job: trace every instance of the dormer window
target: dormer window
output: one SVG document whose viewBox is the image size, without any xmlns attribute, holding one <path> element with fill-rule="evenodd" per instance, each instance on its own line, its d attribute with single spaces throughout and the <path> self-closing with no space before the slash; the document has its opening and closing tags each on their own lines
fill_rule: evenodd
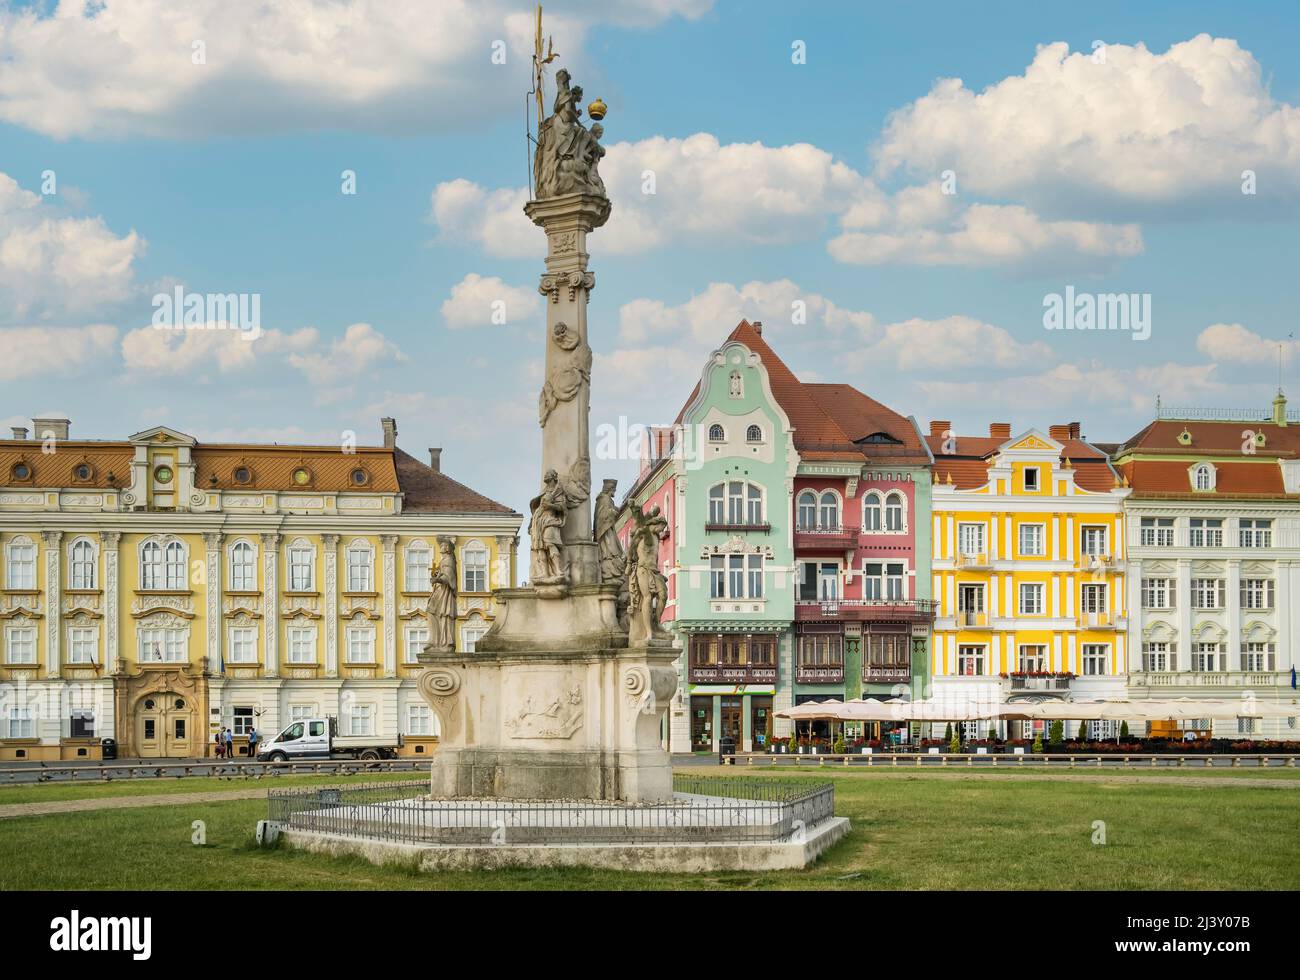
<svg viewBox="0 0 1300 980">
<path fill-rule="evenodd" d="M 1026 467 L 1024 471 L 1024 489 L 1028 492 L 1034 492 L 1038 491 L 1040 487 L 1039 480 L 1039 467 Z"/>
<path fill-rule="evenodd" d="M 1215 490 L 1216 476 L 1214 467 L 1207 463 L 1201 463 L 1192 468 L 1192 486 L 1195 491 L 1204 492 L 1211 492 Z"/>
<path fill-rule="evenodd" d="M 246 466 L 239 466 L 234 470 L 233 475 L 234 481 L 238 484 L 245 485 L 251 482 L 252 478 L 251 470 Z"/>
<path fill-rule="evenodd" d="M 715 423 L 710 426 L 708 432 L 708 439 L 712 442 L 721 442 L 725 440 L 725 432 L 722 425 Z"/>
<path fill-rule="evenodd" d="M 24 482 L 32 479 L 33 472 L 30 466 L 24 462 L 18 462 L 12 467 L 11 474 L 12 479 L 17 482 Z"/>
</svg>

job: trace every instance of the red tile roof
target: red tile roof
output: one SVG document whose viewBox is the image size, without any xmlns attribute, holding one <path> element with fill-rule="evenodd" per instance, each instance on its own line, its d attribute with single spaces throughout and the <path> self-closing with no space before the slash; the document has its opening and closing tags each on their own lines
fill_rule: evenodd
<svg viewBox="0 0 1300 980">
<path fill-rule="evenodd" d="M 987 469 L 994 454 L 1011 439 L 982 436 L 954 436 L 950 447 L 954 452 L 944 452 L 944 437 L 929 434 L 925 439 L 935 457 L 934 471 L 936 482 L 947 483 L 950 475 L 954 485 L 960 489 L 973 489 L 984 486 L 988 481 Z M 1110 465 L 1106 454 L 1085 441 L 1077 439 L 1059 440 L 1062 445 L 1060 460 L 1068 461 L 1075 474 L 1075 483 L 1083 489 L 1096 492 L 1105 492 L 1115 488 L 1116 476 Z"/>
<path fill-rule="evenodd" d="M 1117 468 L 1128 478 L 1136 496 L 1183 497 L 1287 497 L 1279 461 L 1300 456 L 1300 424 L 1280 425 L 1271 421 L 1217 421 L 1161 419 L 1152 422 L 1116 449 Z M 1196 463 L 1209 458 L 1215 468 L 1215 492 L 1193 491 L 1189 472 Z M 1247 450 L 1245 432 L 1264 435 L 1264 445 Z M 1185 431 L 1192 437 L 1189 444 L 1183 445 L 1178 438 Z"/>
</svg>

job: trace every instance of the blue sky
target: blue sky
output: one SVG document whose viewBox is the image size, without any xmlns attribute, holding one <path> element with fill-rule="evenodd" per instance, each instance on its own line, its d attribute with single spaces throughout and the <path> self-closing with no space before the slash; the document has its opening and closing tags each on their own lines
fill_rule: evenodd
<svg viewBox="0 0 1300 980">
<path fill-rule="evenodd" d="M 608 103 L 605 176 L 615 208 L 609 224 L 592 236 L 593 425 L 671 420 L 709 353 L 743 314 L 764 320 L 771 343 L 803 377 L 848 382 L 921 421 L 950 417 L 966 432 L 1006 418 L 1018 429 L 1081 418 L 1092 439 L 1124 439 L 1147 421 L 1158 392 L 1167 403 L 1264 408 L 1276 381 L 1276 343 L 1294 331 L 1296 218 L 1300 195 L 1300 13 L 1289 3 L 843 3 L 713 2 L 596 3 L 548 3 L 547 28 L 576 82 Z M 533 491 L 541 306 L 534 292 L 545 242 L 517 213 L 526 167 L 523 114 L 531 9 L 527 4 L 349 0 L 294 6 L 249 0 L 62 4 L 0 3 L 0 327 L 5 426 L 51 411 L 67 412 L 77 436 L 113 438 L 159 423 L 214 439 L 335 442 L 346 429 L 375 442 L 380 414 L 396 415 L 408 451 L 441 444 L 448 473 L 520 509 Z M 252 344 L 227 331 L 194 338 L 149 329 L 153 295 L 178 283 L 195 292 L 260 293 L 264 336 Z M 1151 294 L 1152 337 L 1137 343 L 1125 332 L 1046 332 L 1043 297 L 1065 290 Z M 629 462 L 597 460 L 595 475 L 631 476 Z M 491 299 L 506 299 L 510 323 L 488 323 Z M 1287 341 L 1283 385 L 1298 390 L 1291 341 Z M 340 193 L 341 171 L 356 171 L 358 194 Z M 1241 194 L 1241 170 L 1257 173 L 1256 194 Z M 953 170 L 957 194 L 940 194 L 942 171 Z M 493 40 L 506 41 L 506 64 L 491 63 Z M 655 171 L 657 193 L 641 194 L 643 170 Z M 41 195 L 44 172 L 55 172 L 58 193 Z M 792 323 L 792 302 L 808 308 L 807 323 Z M 792 62 L 793 42 L 805 42 L 806 63 Z"/>
</svg>

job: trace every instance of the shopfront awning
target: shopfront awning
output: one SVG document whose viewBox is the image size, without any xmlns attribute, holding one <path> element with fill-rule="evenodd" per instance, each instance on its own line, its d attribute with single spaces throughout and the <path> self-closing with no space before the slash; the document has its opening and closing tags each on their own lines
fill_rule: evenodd
<svg viewBox="0 0 1300 980">
<path fill-rule="evenodd" d="M 775 685 L 692 685 L 687 693 L 693 696 L 706 696 L 717 695 L 732 696 L 755 695 L 775 695 Z"/>
</svg>

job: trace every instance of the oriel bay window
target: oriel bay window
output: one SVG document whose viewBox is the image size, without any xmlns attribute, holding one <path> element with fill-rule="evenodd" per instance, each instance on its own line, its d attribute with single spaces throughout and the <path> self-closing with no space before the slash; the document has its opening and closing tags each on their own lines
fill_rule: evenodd
<svg viewBox="0 0 1300 980">
<path fill-rule="evenodd" d="M 801 667 L 830 667 L 843 669 L 843 633 L 802 633 L 798 635 L 797 665 Z"/>
<path fill-rule="evenodd" d="M 864 635 L 866 661 L 869 667 L 910 667 L 910 634 L 901 632 L 894 633 L 871 631 Z"/>
<path fill-rule="evenodd" d="M 773 634 L 715 634 L 697 633 L 690 636 L 689 644 L 690 658 L 689 662 L 691 683 L 706 683 L 720 681 L 739 683 L 776 681 L 777 637 Z"/>
</svg>

